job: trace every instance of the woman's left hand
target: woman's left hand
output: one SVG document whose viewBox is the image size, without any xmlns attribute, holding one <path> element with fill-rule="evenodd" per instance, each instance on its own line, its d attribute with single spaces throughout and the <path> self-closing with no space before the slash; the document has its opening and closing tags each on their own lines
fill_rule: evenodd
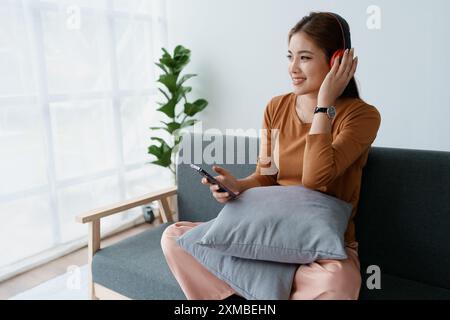
<svg viewBox="0 0 450 320">
<path fill-rule="evenodd" d="M 325 107 L 334 106 L 336 100 L 342 93 L 345 89 L 349 82 L 353 77 L 357 67 L 358 57 L 353 58 L 354 52 L 354 47 L 350 50 L 347 49 L 342 58 L 342 63 L 339 62 L 340 59 L 335 59 L 332 67 L 329 72 L 326 76 L 320 88 L 318 96 L 318 105 L 321 107 Z"/>
</svg>

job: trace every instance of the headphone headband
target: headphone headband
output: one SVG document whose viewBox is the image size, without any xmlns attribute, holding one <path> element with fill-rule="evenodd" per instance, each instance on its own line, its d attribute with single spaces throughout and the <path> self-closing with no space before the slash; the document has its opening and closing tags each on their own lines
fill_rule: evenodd
<svg viewBox="0 0 450 320">
<path fill-rule="evenodd" d="M 339 15 L 334 13 L 328 12 L 324 12 L 322 13 L 327 14 L 333 17 L 338 23 L 341 31 L 343 43 L 343 48 L 346 49 L 350 49 L 351 47 L 351 43 L 350 36 L 346 37 L 346 34 L 343 25 L 346 24 L 344 19 Z M 347 41 L 345 40 L 348 39 Z"/>
</svg>

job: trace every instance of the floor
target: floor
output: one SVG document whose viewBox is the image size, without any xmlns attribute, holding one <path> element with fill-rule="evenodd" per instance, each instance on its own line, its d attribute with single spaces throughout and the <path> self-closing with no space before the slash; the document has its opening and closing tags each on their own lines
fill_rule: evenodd
<svg viewBox="0 0 450 320">
<path fill-rule="evenodd" d="M 63 274 L 67 272 L 67 268 L 72 265 L 81 266 L 87 264 L 87 246 L 74 252 L 31 270 L 0 283 L 0 300 L 7 299 L 24 291 L 32 288 L 44 282 Z M 160 222 L 157 218 L 153 224 L 144 223 L 126 230 L 102 240 L 102 247 L 116 242 L 127 237 L 137 234 L 160 224 Z M 176 220 L 176 215 L 174 217 Z"/>
<path fill-rule="evenodd" d="M 53 278 L 28 290 L 22 292 L 10 298 L 12 300 L 90 300 L 88 292 L 89 292 L 87 283 L 88 281 L 88 272 L 87 265 L 84 265 L 75 270 L 74 267 L 68 272 Z"/>
</svg>

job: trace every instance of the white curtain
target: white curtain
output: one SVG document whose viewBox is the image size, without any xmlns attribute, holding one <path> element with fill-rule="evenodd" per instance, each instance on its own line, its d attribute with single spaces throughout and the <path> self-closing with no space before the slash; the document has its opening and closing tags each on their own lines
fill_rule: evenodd
<svg viewBox="0 0 450 320">
<path fill-rule="evenodd" d="M 86 239 L 86 226 L 75 223 L 75 215 L 96 208 L 157 189 L 171 184 L 170 172 L 147 163 L 153 159 L 147 154 L 150 132 L 149 127 L 158 124 L 156 79 L 159 72 L 154 64 L 161 54 L 161 47 L 166 47 L 167 38 L 165 9 L 163 0 L 0 0 L 0 275 L 1 280 L 46 259 L 60 255 L 69 247 L 73 249 Z M 131 221 L 142 214 L 138 208 L 123 215 L 109 217 L 102 221 L 102 230 L 111 230 Z"/>
</svg>

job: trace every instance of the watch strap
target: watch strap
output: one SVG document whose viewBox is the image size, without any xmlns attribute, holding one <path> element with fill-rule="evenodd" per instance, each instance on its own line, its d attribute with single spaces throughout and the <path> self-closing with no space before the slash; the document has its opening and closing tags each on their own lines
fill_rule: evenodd
<svg viewBox="0 0 450 320">
<path fill-rule="evenodd" d="M 327 109 L 329 108 L 323 107 L 316 107 L 314 111 L 314 114 L 321 112 L 323 113 L 327 113 Z"/>
</svg>

